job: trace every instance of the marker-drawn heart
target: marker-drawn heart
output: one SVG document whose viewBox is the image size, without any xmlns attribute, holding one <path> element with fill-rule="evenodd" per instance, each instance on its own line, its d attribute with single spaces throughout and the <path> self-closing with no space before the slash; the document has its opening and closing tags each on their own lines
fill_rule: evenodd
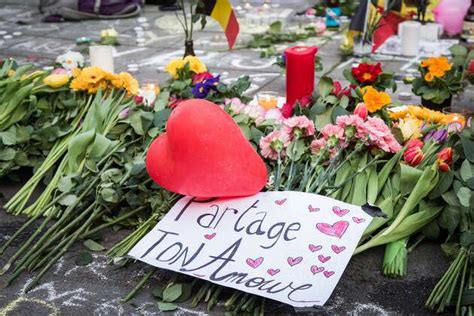
<svg viewBox="0 0 474 316">
<path fill-rule="evenodd" d="M 316 265 L 312 265 L 310 269 L 313 274 L 313 275 L 321 272 L 324 271 L 324 267 L 317 267 Z"/>
<path fill-rule="evenodd" d="M 331 258 L 331 256 L 326 256 L 326 257 L 322 255 L 319 255 L 318 258 L 319 261 L 323 263 L 324 263 L 330 260 Z"/>
<path fill-rule="evenodd" d="M 340 246 L 340 247 L 336 245 L 332 245 L 331 248 L 336 254 L 338 254 L 345 250 L 347 248 L 344 246 Z"/>
<path fill-rule="evenodd" d="M 334 206 L 332 210 L 333 210 L 334 213 L 340 217 L 341 217 L 347 214 L 348 212 L 349 214 L 349 210 L 347 209 L 341 209 L 340 207 L 336 206 Z"/>
<path fill-rule="evenodd" d="M 267 273 L 272 276 L 273 276 L 279 273 L 280 271 L 280 269 L 273 269 L 271 268 L 267 270 Z"/>
<path fill-rule="evenodd" d="M 310 204 L 309 206 L 308 204 L 308 208 L 309 212 L 316 212 L 320 211 L 320 208 L 314 207 Z"/>
<path fill-rule="evenodd" d="M 347 229 L 349 225 L 350 224 L 346 221 L 339 221 L 331 225 L 331 224 L 326 223 L 320 223 L 316 224 L 316 228 L 321 232 L 329 236 L 332 236 L 340 238 L 343 236 Z"/>
<path fill-rule="evenodd" d="M 172 112 L 167 122 L 166 131 L 153 141 L 147 153 L 146 160 L 146 167 L 149 174 L 154 181 L 167 190 L 189 196 L 206 198 L 211 197 L 229 197 L 253 195 L 261 191 L 267 181 L 267 170 L 263 161 L 249 142 L 231 116 L 214 103 L 199 99 L 194 99 L 181 102 Z"/>
<path fill-rule="evenodd" d="M 205 234 L 204 237 L 208 240 L 212 240 L 216 235 L 216 233 L 211 233 L 213 234 Z"/>
<path fill-rule="evenodd" d="M 352 217 L 352 219 L 355 223 L 359 224 L 366 221 L 365 220 L 364 218 Z"/>
<path fill-rule="evenodd" d="M 323 273 L 326 278 L 328 278 L 332 276 L 332 274 L 333 276 L 335 272 L 333 271 L 324 271 Z"/>
<path fill-rule="evenodd" d="M 320 250 L 323 248 L 321 247 L 323 246 L 319 245 L 310 244 L 308 247 L 308 248 L 311 252 L 315 252 Z"/>
<path fill-rule="evenodd" d="M 286 198 L 279 200 L 275 200 L 275 204 L 280 205 L 280 206 L 284 204 L 287 200 Z"/>
<path fill-rule="evenodd" d="M 254 269 L 258 267 L 263 263 L 264 259 L 263 257 L 259 257 L 255 259 L 249 258 L 246 259 L 246 263 L 251 267 Z"/>
<path fill-rule="evenodd" d="M 301 257 L 291 258 L 293 257 L 289 257 L 288 256 L 287 261 L 290 266 L 293 266 L 299 264 L 303 259 L 303 257 L 299 256 Z"/>
</svg>

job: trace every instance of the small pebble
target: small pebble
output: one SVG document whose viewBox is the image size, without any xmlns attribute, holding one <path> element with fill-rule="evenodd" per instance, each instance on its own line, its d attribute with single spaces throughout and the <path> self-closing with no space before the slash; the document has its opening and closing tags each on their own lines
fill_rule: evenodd
<svg viewBox="0 0 474 316">
<path fill-rule="evenodd" d="M 9 32 L 3 30 L 0 30 L 0 35 L 5 35 Z"/>
<path fill-rule="evenodd" d="M 11 39 L 14 37 L 11 35 L 4 35 L 3 38 L 6 40 Z"/>
<path fill-rule="evenodd" d="M 15 36 L 21 36 L 22 34 L 22 32 L 17 31 L 12 33 L 14 37 Z"/>
<path fill-rule="evenodd" d="M 136 20 L 140 23 L 146 23 L 148 21 L 146 17 L 140 17 Z"/>
</svg>

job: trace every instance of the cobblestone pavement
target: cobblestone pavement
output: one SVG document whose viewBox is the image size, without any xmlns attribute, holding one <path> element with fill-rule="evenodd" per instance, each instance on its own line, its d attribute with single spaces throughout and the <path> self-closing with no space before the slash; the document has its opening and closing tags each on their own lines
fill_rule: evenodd
<svg viewBox="0 0 474 316">
<path fill-rule="evenodd" d="M 86 47 L 76 46 L 75 42 L 78 37 L 86 36 L 98 41 L 100 30 L 113 26 L 120 34 L 120 46 L 116 47 L 115 60 L 116 71 L 127 71 L 129 64 L 139 64 L 139 70 L 134 74 L 140 82 L 151 81 L 163 82 L 168 76 L 162 69 L 170 58 L 182 55 L 184 38 L 173 13 L 160 13 L 156 6 L 146 6 L 141 16 L 146 17 L 150 26 L 146 30 L 146 41 L 144 46 L 137 46 L 134 28 L 140 25 L 137 18 L 120 20 L 71 22 L 56 24 L 42 24 L 37 10 L 38 0 L 0 0 L 0 58 L 13 57 L 22 62 L 28 61 L 40 66 L 49 66 L 56 56 L 70 50 L 82 51 Z M 47 315 L 57 313 L 67 315 L 153 315 L 159 313 L 154 300 L 145 288 L 136 298 L 127 304 L 120 304 L 120 300 L 136 284 L 147 267 L 138 263 L 123 269 L 117 269 L 107 263 L 106 256 L 100 253 L 95 255 L 93 263 L 85 267 L 75 266 L 74 260 L 83 247 L 78 244 L 74 250 L 65 255 L 44 278 L 42 284 L 24 295 L 23 288 L 33 275 L 24 274 L 10 286 L 0 290 L 0 315 Z M 410 255 L 408 277 L 402 280 L 385 279 L 380 272 L 383 249 L 375 249 L 354 257 L 327 305 L 319 310 L 297 310 L 302 313 L 329 314 L 351 313 L 364 315 L 401 313 L 426 314 L 423 304 L 433 286 L 448 266 L 436 244 L 424 243 Z M 195 48 L 197 55 L 203 59 L 212 72 L 221 74 L 225 80 L 231 80 L 245 74 L 250 75 L 252 80 L 251 95 L 260 90 L 277 91 L 284 95 L 285 80 L 278 67 L 274 66 L 272 59 L 261 59 L 259 51 L 242 48 L 252 32 L 265 30 L 266 24 L 238 11 L 242 31 L 235 51 L 227 52 L 225 37 L 216 24 L 211 21 L 205 31 L 197 31 L 195 35 Z M 332 31 L 321 37 L 311 39 L 309 43 L 317 45 L 323 61 L 324 71 L 336 79 L 343 81 L 342 70 L 357 60 L 342 60 L 337 52 L 342 34 Z M 288 27 L 296 28 L 304 22 L 295 17 L 294 13 L 307 7 L 308 0 L 273 0 L 266 23 L 272 19 L 282 19 Z M 11 216 L 0 209 L 0 239 L 8 238 L 21 224 L 25 219 Z M 380 58 L 383 66 L 400 74 L 413 67 L 408 59 Z M 20 184 L 4 182 L 0 183 L 1 204 L 19 188 Z M 269 304 L 268 311 L 272 313 L 292 313 L 293 308 L 274 302 Z M 203 306 L 194 310 L 183 305 L 176 314 L 207 314 Z M 105 245 L 111 245 L 124 236 L 126 232 L 107 234 Z M 150 288 L 166 280 L 167 272 L 163 271 L 156 275 L 150 283 Z M 471 99 L 468 92 L 457 102 L 468 105 Z M 407 86 L 400 84 L 397 93 L 411 90 Z M 9 252 L 0 257 L 0 266 L 4 264 Z M 211 313 L 222 314 L 222 309 L 218 308 Z M 21 239 L 13 247 L 20 247 Z M 317 73 L 317 79 L 323 74 Z"/>
</svg>

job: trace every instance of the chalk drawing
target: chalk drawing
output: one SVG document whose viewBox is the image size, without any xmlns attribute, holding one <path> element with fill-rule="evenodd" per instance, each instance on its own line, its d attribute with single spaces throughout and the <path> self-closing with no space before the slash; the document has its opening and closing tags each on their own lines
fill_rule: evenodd
<svg viewBox="0 0 474 316">
<path fill-rule="evenodd" d="M 356 303 L 356 306 L 354 310 L 349 314 L 356 315 L 376 314 L 379 315 L 387 316 L 391 313 L 388 312 L 378 305 L 370 303 L 366 304 L 358 303 Z"/>
<path fill-rule="evenodd" d="M 18 312 L 20 312 L 21 304 L 24 303 L 35 303 L 49 310 L 50 311 L 49 315 L 51 316 L 55 316 L 60 314 L 60 312 L 58 308 L 52 304 L 47 302 L 46 301 L 35 298 L 29 298 L 22 296 L 21 296 L 16 299 L 10 302 L 4 307 L 0 309 L 0 316 L 5 316 L 12 312 L 14 313 L 18 308 Z"/>
<path fill-rule="evenodd" d="M 108 267 L 107 259 L 104 255 L 94 254 L 92 254 L 94 260 L 89 264 L 85 266 L 75 266 L 64 273 L 64 276 L 68 276 L 77 271 L 86 271 L 90 272 L 100 279 L 105 281 L 110 279 L 100 270 L 104 270 Z"/>
<path fill-rule="evenodd" d="M 27 52 L 44 53 L 58 55 L 66 52 L 75 48 L 75 44 L 69 44 L 57 40 L 51 39 L 50 40 L 42 38 L 41 40 L 31 40 L 16 44 L 11 47 L 11 49 L 21 50 L 25 50 Z"/>
<path fill-rule="evenodd" d="M 120 303 L 121 298 L 117 298 L 112 300 L 108 299 L 104 299 L 100 300 L 103 302 L 96 304 L 99 306 L 98 307 L 94 309 L 94 314 L 97 315 L 122 315 L 126 312 L 125 311 L 121 302 Z M 156 309 L 156 304 L 155 307 Z"/>
<path fill-rule="evenodd" d="M 69 307 L 81 307 L 83 302 L 88 302 L 89 300 L 86 296 L 96 296 L 96 293 L 94 293 L 87 291 L 83 288 L 79 288 L 62 292 L 63 293 L 58 292 L 55 287 L 55 281 L 51 282 L 43 283 L 35 287 L 28 292 L 28 296 L 29 295 L 35 294 L 36 297 L 39 294 L 43 296 L 45 301 L 50 302 L 60 301 L 61 305 Z M 21 289 L 18 294 L 20 296 L 26 296 L 25 288 L 31 283 L 33 279 L 28 279 L 24 285 Z"/>
</svg>

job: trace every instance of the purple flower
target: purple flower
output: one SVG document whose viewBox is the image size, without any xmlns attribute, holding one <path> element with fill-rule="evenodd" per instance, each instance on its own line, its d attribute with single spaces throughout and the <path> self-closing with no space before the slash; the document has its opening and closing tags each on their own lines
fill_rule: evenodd
<svg viewBox="0 0 474 316">
<path fill-rule="evenodd" d="M 447 139 L 448 135 L 448 131 L 445 129 L 442 129 L 438 130 L 432 130 L 425 136 L 424 140 L 425 142 L 431 139 L 432 139 L 436 142 L 440 143 L 445 141 Z"/>
<path fill-rule="evenodd" d="M 196 84 L 195 85 L 192 90 L 193 95 L 197 98 L 202 99 L 207 97 L 209 93 L 213 90 L 217 90 L 217 87 L 220 81 L 220 76 L 216 76 L 216 77 L 209 78 L 202 81 Z"/>
</svg>

